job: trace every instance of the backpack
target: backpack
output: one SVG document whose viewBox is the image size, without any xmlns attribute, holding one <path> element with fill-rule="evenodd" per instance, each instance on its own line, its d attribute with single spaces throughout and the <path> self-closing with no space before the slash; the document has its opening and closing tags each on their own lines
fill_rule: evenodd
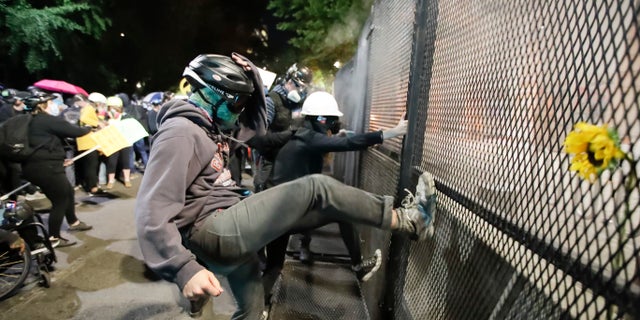
<svg viewBox="0 0 640 320">
<path fill-rule="evenodd" d="M 289 129 L 292 121 L 291 111 L 285 107 L 284 102 L 281 96 L 276 91 L 272 91 L 268 93 L 268 95 L 274 103 L 275 107 L 275 115 L 269 127 L 272 132 L 280 132 Z"/>
<path fill-rule="evenodd" d="M 24 162 L 37 150 L 49 142 L 48 141 L 34 148 L 30 146 L 28 137 L 29 125 L 32 119 L 32 114 L 21 114 L 11 117 L 0 125 L 0 157 L 11 162 Z"/>
</svg>

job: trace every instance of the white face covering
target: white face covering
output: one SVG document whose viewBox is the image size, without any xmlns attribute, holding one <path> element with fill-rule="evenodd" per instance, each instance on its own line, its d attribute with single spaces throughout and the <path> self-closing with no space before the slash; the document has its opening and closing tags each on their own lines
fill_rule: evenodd
<svg viewBox="0 0 640 320">
<path fill-rule="evenodd" d="M 289 91 L 287 95 L 287 99 L 295 103 L 297 103 L 301 101 L 301 97 L 298 91 L 299 90 L 291 90 L 293 91 Z"/>
<path fill-rule="evenodd" d="M 60 112 L 60 109 L 55 101 L 51 100 L 50 99 L 47 103 L 47 105 L 46 112 L 51 115 L 54 116 L 58 116 Z"/>
</svg>

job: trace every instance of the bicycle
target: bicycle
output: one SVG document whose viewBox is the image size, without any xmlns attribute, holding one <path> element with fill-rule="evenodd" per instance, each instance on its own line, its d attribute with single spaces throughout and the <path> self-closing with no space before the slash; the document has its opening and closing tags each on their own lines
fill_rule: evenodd
<svg viewBox="0 0 640 320">
<path fill-rule="evenodd" d="M 27 243 L 22 251 L 20 248 L 11 248 L 10 243 L 0 243 L 0 301 L 15 294 L 22 286 L 28 277 L 32 268 L 34 260 L 38 265 L 34 274 L 39 279 L 38 283 L 42 286 L 48 288 L 51 282 L 50 277 L 50 273 L 53 263 L 57 262 L 54 250 L 49 239 L 48 233 L 39 216 L 35 215 L 32 208 L 27 204 L 22 202 L 8 201 L 0 198 L 0 207 L 1 219 L 0 228 L 12 232 L 19 233 L 27 228 L 36 228 L 37 232 L 42 234 L 41 242 L 35 243 Z"/>
</svg>

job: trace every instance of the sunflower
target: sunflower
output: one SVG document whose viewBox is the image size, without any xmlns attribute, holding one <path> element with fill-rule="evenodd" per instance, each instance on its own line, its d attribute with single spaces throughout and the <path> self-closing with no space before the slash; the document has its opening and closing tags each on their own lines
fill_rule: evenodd
<svg viewBox="0 0 640 320">
<path fill-rule="evenodd" d="M 605 125 L 601 126 L 592 125 L 584 122 L 576 123 L 574 130 L 569 133 L 564 141 L 565 151 L 572 156 L 570 171 L 576 171 L 582 177 L 591 181 L 596 176 L 606 169 L 612 169 L 616 167 L 621 159 L 625 158 L 625 154 L 620 148 L 620 140 L 616 131 L 609 129 Z"/>
</svg>

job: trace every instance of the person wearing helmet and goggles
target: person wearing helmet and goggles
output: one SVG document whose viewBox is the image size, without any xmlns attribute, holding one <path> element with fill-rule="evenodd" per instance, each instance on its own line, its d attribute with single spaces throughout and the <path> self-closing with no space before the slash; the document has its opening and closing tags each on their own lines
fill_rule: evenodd
<svg viewBox="0 0 640 320">
<path fill-rule="evenodd" d="M 212 54 L 199 55 L 189 63 L 183 74 L 191 86 L 192 92 L 187 101 L 175 99 L 164 104 L 158 114 L 158 131 L 154 137 L 148 164 L 139 189 L 135 211 L 138 240 L 144 259 L 149 268 L 166 280 L 176 283 L 185 298 L 191 301 L 190 315 L 199 316 L 210 296 L 218 296 L 224 292 L 216 275 L 226 275 L 237 306 L 231 319 L 260 319 L 264 314 L 264 291 L 256 251 L 267 243 L 288 232 L 316 227 L 335 221 L 361 223 L 384 229 L 395 229 L 404 233 L 423 236 L 428 223 L 421 218 L 426 207 L 425 192 L 420 189 L 417 195 L 418 205 L 407 209 L 392 209 L 393 197 L 375 195 L 345 185 L 327 176 L 313 175 L 251 195 L 232 180 L 228 165 L 230 144 L 243 142 L 266 133 L 266 117 L 263 88 L 257 68 L 247 59 L 235 53 L 230 57 Z M 236 137 L 227 136 L 227 131 L 236 127 Z"/>
<path fill-rule="evenodd" d="M 304 66 L 300 67 L 299 68 L 297 64 L 293 64 L 287 71 L 284 79 L 283 86 L 286 90 L 286 99 L 294 103 L 302 103 L 306 96 L 310 85 L 313 78 L 313 73 L 309 68 Z"/>
<path fill-rule="evenodd" d="M 254 92 L 254 85 L 247 75 L 237 73 L 238 66 L 230 59 L 215 55 L 201 55 L 192 61 L 185 69 L 183 75 L 191 85 L 192 93 L 189 97 L 190 102 L 205 111 L 209 118 L 214 121 L 218 130 L 226 132 L 238 128 L 239 124 L 238 120 L 249 99 Z"/>
<path fill-rule="evenodd" d="M 64 166 L 71 164 L 71 159 L 65 159 L 63 139 L 68 138 L 75 138 L 88 134 L 91 129 L 87 127 L 81 127 L 71 124 L 62 118 L 53 116 L 46 112 L 55 96 L 47 93 L 37 92 L 25 99 L 25 110 L 31 113 L 33 117 L 29 126 L 29 143 L 35 150 L 31 156 L 22 164 L 24 178 L 40 188 L 52 204 L 49 216 L 48 231 L 53 245 L 59 247 L 74 245 L 75 241 L 66 239 L 61 236 L 61 229 L 62 223 L 65 217 L 69 226 L 67 231 L 85 231 L 93 228 L 79 220 L 75 213 L 75 190 L 65 175 Z"/>
<path fill-rule="evenodd" d="M 299 112 L 307 92 L 311 84 L 313 77 L 312 71 L 307 67 L 302 66 L 298 68 L 297 64 L 293 64 L 287 71 L 282 81 L 278 84 L 267 94 L 266 101 L 269 120 L 269 132 L 275 133 L 295 128 L 294 115 Z M 274 147 L 263 150 L 259 150 L 259 159 L 254 178 L 254 190 L 258 192 L 274 185 L 271 183 L 273 163 L 280 147 Z"/>
</svg>

